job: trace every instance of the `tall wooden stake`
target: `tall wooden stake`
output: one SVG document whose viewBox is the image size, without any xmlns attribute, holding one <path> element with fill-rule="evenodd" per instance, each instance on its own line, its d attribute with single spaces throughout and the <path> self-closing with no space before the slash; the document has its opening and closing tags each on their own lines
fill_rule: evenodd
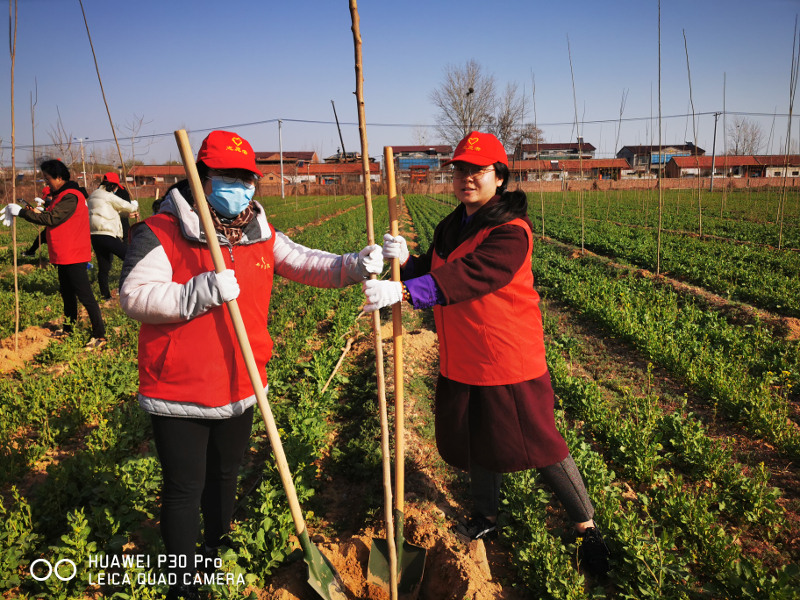
<svg viewBox="0 0 800 600">
<path fill-rule="evenodd" d="M 381 427 L 383 466 L 383 478 L 386 533 L 390 557 L 390 592 L 391 600 L 397 600 L 397 551 L 394 539 L 394 531 L 392 510 L 391 467 L 389 443 L 389 434 L 385 386 L 383 353 L 382 348 L 379 311 L 373 311 L 372 316 L 372 323 L 374 338 Z M 360 32 L 360 23 L 356 0 L 349 0 L 355 52 L 356 91 L 364 184 L 364 192 L 368 241 L 370 245 L 375 243 L 371 194 L 371 187 L 363 85 L 362 42 Z M 370 279 L 376 279 L 373 274 Z"/>
<path fill-rule="evenodd" d="M 660 168 L 660 164 L 662 160 L 662 116 L 661 93 L 661 1 L 659 0 L 658 5 L 658 107 L 659 163 L 658 192 L 659 211 L 658 221 L 657 244 L 657 261 L 656 276 L 660 275 L 661 241 L 663 210 L 663 205 L 662 172 Z"/>
<path fill-rule="evenodd" d="M 575 114 L 576 130 L 576 135 L 579 141 L 578 145 L 579 165 L 581 179 L 583 178 L 582 161 L 582 140 L 580 130 L 580 123 L 578 120 L 576 95 L 574 79 L 574 74 L 572 65 L 570 44 L 568 35 L 567 34 L 568 51 L 571 73 Z M 584 241 L 585 237 L 585 222 L 584 199 L 584 191 L 582 185 L 579 190 L 580 215 L 581 221 L 581 256 L 585 255 Z"/>
<path fill-rule="evenodd" d="M 793 106 L 797 88 L 798 76 L 800 72 L 800 48 L 798 43 L 797 20 L 796 16 L 795 31 L 794 29 L 792 59 L 790 77 L 788 127 L 787 128 L 786 149 L 784 165 L 784 175 L 781 196 L 778 209 L 779 231 L 779 236 L 778 249 L 782 249 L 783 217 L 786 195 L 788 175 L 789 157 L 791 149 L 791 137 Z"/>
<path fill-rule="evenodd" d="M 688 44 L 684 30 L 683 32 L 685 47 L 687 66 L 687 70 L 689 86 L 690 102 L 692 110 L 693 136 L 695 163 L 696 161 L 698 186 L 697 190 L 698 194 L 698 205 L 699 233 L 700 237 L 703 237 L 702 222 L 702 207 L 701 198 L 700 175 L 701 174 L 697 149 L 697 137 L 695 111 L 693 101 L 690 67 L 688 49 Z"/>
<path fill-rule="evenodd" d="M 16 176 L 15 153 L 15 101 L 14 97 L 15 65 L 17 22 L 17 0 L 9 0 L 9 27 L 11 35 L 13 17 L 13 34 L 9 37 L 11 64 L 11 137 L 12 177 L 12 203 L 16 203 Z M 19 312 L 18 262 L 17 257 L 17 236 L 16 217 L 12 221 L 12 234 L 15 304 L 15 324 L 14 351 L 18 354 L 18 338 L 20 317 Z"/>
<path fill-rule="evenodd" d="M 121 150 L 118 140 L 108 104 L 105 95 L 95 51 L 93 45 L 89 28 L 84 8 L 81 0 L 79 0 L 92 53 L 96 69 L 98 80 L 101 88 L 101 92 L 115 142 L 117 148 L 123 174 L 122 180 L 124 185 L 127 185 L 127 171 Z"/>
<path fill-rule="evenodd" d="M 542 237 L 545 238 L 545 208 L 542 182 L 541 159 L 539 152 L 539 141 L 540 137 L 538 131 L 538 122 L 535 98 L 535 92 L 536 88 L 535 83 L 535 77 L 532 71 L 532 90 L 534 114 L 534 135 L 536 135 L 536 157 L 538 166 L 540 199 L 541 205 L 541 215 Z"/>
</svg>

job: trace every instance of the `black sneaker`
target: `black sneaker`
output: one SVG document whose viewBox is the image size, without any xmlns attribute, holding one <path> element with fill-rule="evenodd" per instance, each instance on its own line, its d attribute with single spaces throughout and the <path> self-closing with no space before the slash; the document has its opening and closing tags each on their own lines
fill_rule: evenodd
<svg viewBox="0 0 800 600">
<path fill-rule="evenodd" d="M 468 541 L 483 539 L 496 539 L 498 534 L 496 523 L 489 520 L 480 513 L 476 513 L 465 523 L 459 523 L 452 529 L 459 537 L 464 538 Z"/>
<path fill-rule="evenodd" d="M 580 540 L 579 553 L 580 562 L 587 572 L 593 577 L 599 577 L 605 575 L 609 570 L 609 565 L 608 560 L 610 552 L 597 526 L 588 528 L 577 537 Z"/>
<path fill-rule="evenodd" d="M 220 547 L 210 548 L 204 543 L 198 547 L 196 554 L 203 556 L 203 562 L 199 569 L 203 574 L 211 574 L 215 572 L 216 568 L 214 564 L 215 559 L 218 559 Z"/>
<path fill-rule="evenodd" d="M 21 254 L 22 257 L 29 258 L 35 258 L 36 256 L 36 252 L 30 253 L 26 251 L 23 251 Z"/>
</svg>

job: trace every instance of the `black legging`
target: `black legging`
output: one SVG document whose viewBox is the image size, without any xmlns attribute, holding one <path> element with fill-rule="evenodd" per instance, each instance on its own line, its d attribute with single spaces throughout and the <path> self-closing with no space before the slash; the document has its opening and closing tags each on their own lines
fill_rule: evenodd
<svg viewBox="0 0 800 600">
<path fill-rule="evenodd" d="M 92 246 L 97 257 L 98 267 L 98 281 L 102 297 L 107 300 L 111 298 L 109 286 L 109 275 L 114 255 L 124 261 L 128 247 L 118 238 L 108 235 L 91 235 Z"/>
<path fill-rule="evenodd" d="M 105 331 L 101 311 L 92 291 L 87 272 L 87 262 L 57 265 L 59 284 L 59 289 L 64 305 L 64 314 L 66 318 L 63 327 L 65 332 L 71 332 L 78 316 L 78 300 L 86 308 L 92 327 L 92 337 L 97 338 L 105 337 Z"/>
<path fill-rule="evenodd" d="M 565 509 L 573 522 L 582 523 L 591 520 L 594 514 L 594 509 L 586 491 L 582 478 L 570 454 L 567 458 L 558 463 L 537 470 Z M 470 469 L 471 493 L 476 511 L 488 517 L 493 517 L 498 515 L 500 488 L 502 474 L 489 471 L 473 463 Z"/>
<path fill-rule="evenodd" d="M 46 233 L 43 229 L 37 236 L 29 249 L 24 253 L 31 255 L 37 251 L 41 244 L 47 244 L 46 237 Z"/>
<path fill-rule="evenodd" d="M 184 573 L 194 573 L 195 545 L 200 523 L 200 510 L 203 516 L 205 545 L 211 548 L 219 546 L 222 537 L 229 532 L 237 488 L 239 468 L 249 442 L 254 410 L 251 406 L 241 416 L 225 419 L 186 418 L 151 415 L 155 442 L 162 468 L 163 480 L 161 499 L 160 527 L 167 554 L 186 556 L 185 567 L 172 570 L 178 575 L 178 583 L 182 583 Z"/>
</svg>

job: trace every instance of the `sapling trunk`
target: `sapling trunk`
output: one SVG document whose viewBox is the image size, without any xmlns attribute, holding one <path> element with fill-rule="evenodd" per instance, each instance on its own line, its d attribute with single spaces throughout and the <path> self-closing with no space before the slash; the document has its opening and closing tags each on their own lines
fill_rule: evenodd
<svg viewBox="0 0 800 600">
<path fill-rule="evenodd" d="M 385 385 L 383 352 L 382 347 L 379 311 L 373 311 L 372 322 L 376 361 L 383 460 L 383 480 L 386 535 L 390 558 L 390 592 L 391 600 L 397 600 L 397 551 L 394 539 L 394 532 L 392 508 L 391 472 L 388 422 Z M 370 246 L 375 243 L 371 194 L 371 186 L 363 86 L 362 42 L 360 32 L 360 23 L 356 0 L 349 0 L 355 51 L 356 94 L 361 145 L 367 233 Z M 374 275 L 370 278 L 375 279 Z"/>
</svg>

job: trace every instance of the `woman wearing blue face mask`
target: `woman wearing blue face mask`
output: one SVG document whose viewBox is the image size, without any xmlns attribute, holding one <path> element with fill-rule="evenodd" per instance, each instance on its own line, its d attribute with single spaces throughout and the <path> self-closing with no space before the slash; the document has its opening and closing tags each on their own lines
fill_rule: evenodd
<svg viewBox="0 0 800 600">
<path fill-rule="evenodd" d="M 317 287 L 340 287 L 360 283 L 382 269 L 381 246 L 370 246 L 357 253 L 338 255 L 298 245 L 269 225 L 263 207 L 253 199 L 259 175 L 250 143 L 232 132 L 214 131 L 204 140 L 196 160 L 217 235 L 228 269 L 216 274 L 187 180 L 169 188 L 157 214 L 131 228 L 131 241 L 120 279 L 120 306 L 131 317 L 142 322 L 139 339 L 139 405 L 151 415 L 154 437 L 163 473 L 161 531 L 167 554 L 187 557 L 173 571 L 169 599 L 199 597 L 194 583 L 195 545 L 202 511 L 205 543 L 199 552 L 207 558 L 214 557 L 230 528 L 240 464 L 249 439 L 256 400 L 227 310 L 222 304 L 236 297 L 257 363 L 261 364 L 262 383 L 267 390 L 266 366 L 273 347 L 266 324 L 274 274 Z"/>
</svg>

